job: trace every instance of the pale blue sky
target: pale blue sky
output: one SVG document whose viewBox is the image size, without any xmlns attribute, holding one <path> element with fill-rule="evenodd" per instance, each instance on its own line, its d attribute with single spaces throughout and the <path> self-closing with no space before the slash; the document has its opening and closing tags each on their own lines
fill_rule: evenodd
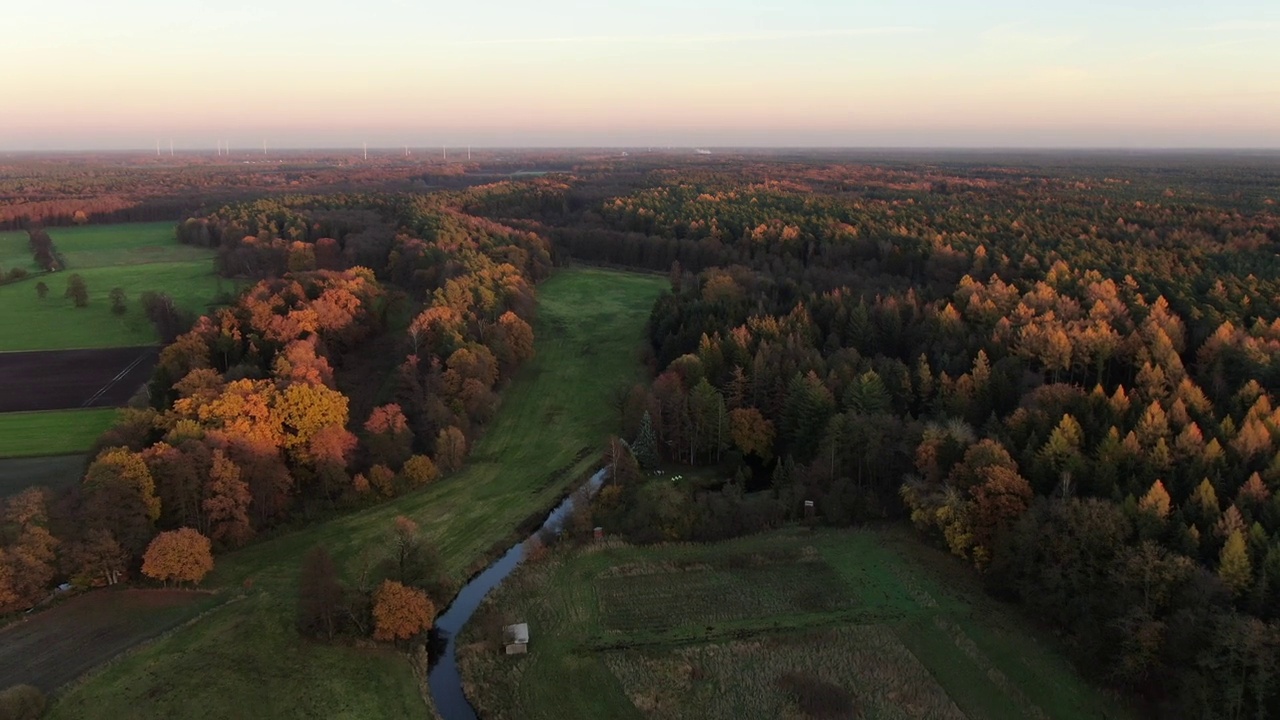
<svg viewBox="0 0 1280 720">
<path fill-rule="evenodd" d="M 390 0 L 355 2 L 145 0 L 120 3 L 44 0 L 5 9 L 7 38 L 0 46 L 1 149 L 149 147 L 158 137 L 182 147 L 211 148 L 219 139 L 250 147 L 265 138 L 274 146 L 437 145 L 668 145 L 1280 147 L 1280 2 L 947 2 L 920 0 L 881 2 L 666 0 L 642 3 L 492 0 L 440 4 Z"/>
</svg>

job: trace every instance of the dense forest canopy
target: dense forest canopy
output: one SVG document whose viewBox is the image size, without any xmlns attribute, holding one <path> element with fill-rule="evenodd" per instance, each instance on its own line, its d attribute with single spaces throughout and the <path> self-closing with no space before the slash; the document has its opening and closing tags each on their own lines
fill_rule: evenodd
<svg viewBox="0 0 1280 720">
<path fill-rule="evenodd" d="M 1039 618 L 1062 629 L 1080 658 L 1105 681 L 1140 692 L 1161 713 L 1234 717 L 1276 714 L 1280 699 L 1269 680 L 1276 669 L 1280 579 L 1280 410 L 1276 409 L 1280 223 L 1277 167 L 1204 163 L 1170 167 L 755 164 L 740 168 L 654 170 L 624 185 L 617 177 L 494 188 L 473 210 L 538 223 L 556 240 L 556 252 L 584 260 L 670 271 L 672 291 L 655 304 L 649 329 L 657 377 L 618 398 L 625 442 L 612 447 L 621 468 L 666 461 L 719 467 L 731 481 L 687 488 L 642 480 L 637 467 L 599 497 L 593 520 L 642 540 L 714 539 L 801 518 L 806 500 L 828 524 L 901 516 L 985 574 L 994 592 L 1021 600 Z"/>
</svg>

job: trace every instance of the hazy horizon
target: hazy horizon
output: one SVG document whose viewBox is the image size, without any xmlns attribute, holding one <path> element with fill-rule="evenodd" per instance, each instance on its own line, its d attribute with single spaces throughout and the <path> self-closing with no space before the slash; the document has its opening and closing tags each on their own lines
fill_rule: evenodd
<svg viewBox="0 0 1280 720">
<path fill-rule="evenodd" d="M 905 0 L 888 7 L 878 3 L 811 0 L 741 4 L 723 0 L 579 6 L 569 0 L 533 4 L 494 0 L 431 9 L 400 0 L 369 0 L 357 7 L 295 0 L 233 1 L 213 9 L 195 0 L 136 0 L 122 7 L 79 0 L 51 0 L 10 10 L 14 27 L 29 28 L 0 46 L 0 62 L 15 70 L 0 79 L 0 92 L 12 105 L 0 118 L 0 151 L 148 150 L 158 141 L 181 151 L 209 151 L 225 140 L 234 148 L 327 149 L 370 147 L 716 147 L 918 149 L 1280 149 L 1280 43 L 1280 5 L 1232 0 L 1209 7 L 1190 2 L 1138 2 L 1123 8 L 1100 2 L 1054 3 L 1037 8 L 1003 0 L 958 6 L 938 0 Z"/>
</svg>

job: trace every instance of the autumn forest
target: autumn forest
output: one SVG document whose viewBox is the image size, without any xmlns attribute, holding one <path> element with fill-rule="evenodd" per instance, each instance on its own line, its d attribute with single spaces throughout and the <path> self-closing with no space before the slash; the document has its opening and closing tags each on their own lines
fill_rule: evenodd
<svg viewBox="0 0 1280 720">
<path fill-rule="evenodd" d="M 96 442 L 73 488 L 30 488 L 0 500 L 0 614 L 25 612 L 63 583 L 106 593 L 119 584 L 196 588 L 227 554 L 454 480 L 504 408 L 506 391 L 535 356 L 540 284 L 569 267 L 603 267 L 662 279 L 635 354 L 646 379 L 610 378 L 609 419 L 587 454 L 610 474 L 599 494 L 579 509 L 561 544 L 590 544 L 594 527 L 638 548 L 667 543 L 710 544 L 787 528 L 908 526 L 1028 622 L 1051 633 L 1079 673 L 1141 716 L 1201 718 L 1280 717 L 1280 283 L 1280 165 L 1273 156 L 887 154 L 777 153 L 707 156 L 586 154 L 428 167 L 398 160 L 349 171 L 312 158 L 287 171 L 190 166 L 109 171 L 131 179 L 105 194 L 95 176 L 60 161 L 0 176 L 0 223 L 26 230 L 46 272 L 64 264 L 45 228 L 140 219 L 172 219 L 178 243 L 212 252 L 214 273 L 236 291 L 191 318 L 170 314 L 147 389 Z M 298 559 L 297 631 L 314 643 L 376 640 L 411 653 L 458 586 L 417 520 L 401 516 L 385 527 L 385 553 L 356 570 L 319 545 Z"/>
</svg>

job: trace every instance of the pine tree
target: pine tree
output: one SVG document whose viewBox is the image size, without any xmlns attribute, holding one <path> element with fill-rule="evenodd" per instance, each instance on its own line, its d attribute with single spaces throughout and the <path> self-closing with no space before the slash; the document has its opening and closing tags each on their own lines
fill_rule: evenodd
<svg viewBox="0 0 1280 720">
<path fill-rule="evenodd" d="M 1249 587 L 1252 579 L 1252 571 L 1244 533 L 1238 530 L 1229 536 L 1220 554 L 1218 574 L 1223 583 L 1237 595 Z"/>
<path fill-rule="evenodd" d="M 653 428 L 650 413 L 646 410 L 643 416 L 638 436 L 632 446 L 633 453 L 641 467 L 646 470 L 651 470 L 658 465 L 658 457 L 655 434 Z"/>
<path fill-rule="evenodd" d="M 845 404 L 848 409 L 859 414 L 870 415 L 885 413 L 891 410 L 889 393 L 880 376 L 874 371 L 868 371 L 856 378 L 845 393 Z"/>
</svg>

